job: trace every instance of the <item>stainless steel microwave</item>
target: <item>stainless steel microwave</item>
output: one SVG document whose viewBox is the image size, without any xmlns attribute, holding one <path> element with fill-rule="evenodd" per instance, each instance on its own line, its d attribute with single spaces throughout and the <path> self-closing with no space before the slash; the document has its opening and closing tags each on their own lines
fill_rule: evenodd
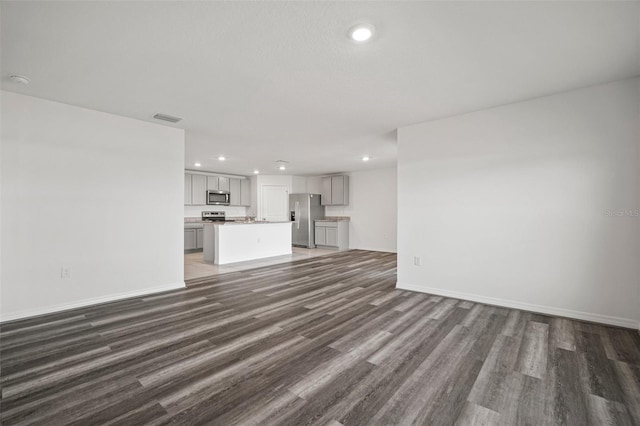
<svg viewBox="0 0 640 426">
<path fill-rule="evenodd" d="M 230 193 L 226 191 L 212 190 L 207 190 L 207 194 L 206 197 L 207 201 L 207 205 L 230 205 Z"/>
</svg>

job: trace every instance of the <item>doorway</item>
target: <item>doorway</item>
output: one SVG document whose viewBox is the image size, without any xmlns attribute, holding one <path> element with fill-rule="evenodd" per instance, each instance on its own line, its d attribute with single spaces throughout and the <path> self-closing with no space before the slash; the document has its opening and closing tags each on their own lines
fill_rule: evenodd
<svg viewBox="0 0 640 426">
<path fill-rule="evenodd" d="M 259 214 L 259 219 L 265 221 L 272 221 L 276 222 L 289 220 L 289 188 L 285 185 L 264 185 L 261 189 L 261 208 Z"/>
</svg>

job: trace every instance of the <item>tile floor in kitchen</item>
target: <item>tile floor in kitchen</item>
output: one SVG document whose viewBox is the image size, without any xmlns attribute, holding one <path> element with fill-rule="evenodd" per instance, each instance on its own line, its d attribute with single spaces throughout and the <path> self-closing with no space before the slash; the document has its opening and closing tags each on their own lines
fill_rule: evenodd
<svg viewBox="0 0 640 426">
<path fill-rule="evenodd" d="M 205 262 L 203 259 L 203 252 L 188 253 L 184 255 L 184 269 L 185 281 L 192 279 L 232 272 L 241 271 L 254 268 L 278 264 L 286 262 L 330 254 L 335 254 L 337 250 L 314 248 L 316 249 L 309 249 L 293 247 L 291 255 L 279 256 L 256 260 L 235 263 L 223 265 L 216 265 L 212 263 Z"/>
</svg>

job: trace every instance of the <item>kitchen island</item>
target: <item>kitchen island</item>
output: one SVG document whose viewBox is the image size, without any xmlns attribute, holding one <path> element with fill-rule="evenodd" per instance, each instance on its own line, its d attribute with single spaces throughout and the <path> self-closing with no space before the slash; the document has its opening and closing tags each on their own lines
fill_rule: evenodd
<svg viewBox="0 0 640 426">
<path fill-rule="evenodd" d="M 292 229 L 291 222 L 232 222 L 220 223 L 213 222 L 204 224 L 203 245 L 204 260 L 219 265 L 290 254 L 292 253 L 291 237 Z"/>
</svg>

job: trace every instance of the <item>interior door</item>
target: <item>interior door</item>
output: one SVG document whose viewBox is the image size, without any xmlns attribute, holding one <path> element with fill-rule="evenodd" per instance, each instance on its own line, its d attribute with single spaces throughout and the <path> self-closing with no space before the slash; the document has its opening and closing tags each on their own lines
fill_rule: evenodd
<svg viewBox="0 0 640 426">
<path fill-rule="evenodd" d="M 289 221 L 289 200 L 288 187 L 284 185 L 264 185 L 262 188 L 262 220 L 277 222 L 280 221 Z"/>
</svg>

